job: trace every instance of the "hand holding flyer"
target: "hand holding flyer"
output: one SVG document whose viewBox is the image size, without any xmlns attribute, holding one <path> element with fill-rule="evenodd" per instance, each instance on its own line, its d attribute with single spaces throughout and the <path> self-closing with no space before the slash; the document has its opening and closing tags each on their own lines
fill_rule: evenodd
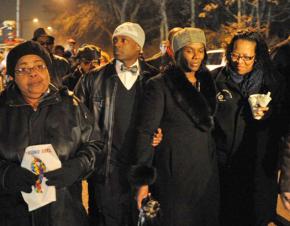
<svg viewBox="0 0 290 226">
<path fill-rule="evenodd" d="M 38 176 L 38 180 L 37 180 L 32 192 L 30 193 L 21 192 L 24 200 L 28 205 L 29 211 L 32 211 L 36 209 L 46 205 L 52 202 L 56 201 L 56 191 L 54 186 L 47 186 L 45 182 L 46 182 L 46 178 L 43 176 L 45 172 L 48 172 L 56 169 L 61 168 L 61 163 L 56 153 L 51 144 L 44 144 L 40 145 L 30 146 L 25 149 L 25 153 L 22 161 L 21 166 L 29 170 Z"/>
</svg>

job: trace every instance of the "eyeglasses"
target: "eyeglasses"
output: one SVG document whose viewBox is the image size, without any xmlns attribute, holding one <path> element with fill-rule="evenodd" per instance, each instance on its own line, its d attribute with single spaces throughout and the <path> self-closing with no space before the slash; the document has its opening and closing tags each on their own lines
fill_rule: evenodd
<svg viewBox="0 0 290 226">
<path fill-rule="evenodd" d="M 42 64 L 38 64 L 40 65 L 36 65 L 32 67 L 29 67 L 31 68 L 26 67 L 15 69 L 15 73 L 18 75 L 22 75 L 24 76 L 29 75 L 34 71 L 38 72 L 42 72 L 47 69 L 46 65 Z"/>
<path fill-rule="evenodd" d="M 235 53 L 231 53 L 231 59 L 234 61 L 239 61 L 239 59 L 241 59 L 246 63 L 247 63 L 254 59 L 255 55 L 253 56 L 245 56 Z"/>
</svg>

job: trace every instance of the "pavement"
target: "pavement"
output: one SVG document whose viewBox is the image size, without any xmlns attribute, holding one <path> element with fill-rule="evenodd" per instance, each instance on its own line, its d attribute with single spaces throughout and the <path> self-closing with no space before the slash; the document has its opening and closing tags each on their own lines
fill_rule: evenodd
<svg viewBox="0 0 290 226">
<path fill-rule="evenodd" d="M 278 219 L 279 225 L 276 226 L 289 226 L 290 226 L 290 212 L 286 211 L 281 202 L 280 197 L 278 197 L 277 202 L 277 207 Z M 83 190 L 82 194 L 83 204 L 86 210 L 87 210 L 88 206 L 88 199 L 87 186 L 87 182 L 85 181 L 84 180 L 82 184 L 83 186 Z M 271 226 L 275 226 L 277 225 L 273 224 L 268 225 Z"/>
</svg>

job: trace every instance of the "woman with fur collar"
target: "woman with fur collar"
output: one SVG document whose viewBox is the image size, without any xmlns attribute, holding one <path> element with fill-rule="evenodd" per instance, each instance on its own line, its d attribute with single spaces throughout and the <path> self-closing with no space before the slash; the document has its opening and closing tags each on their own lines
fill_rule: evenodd
<svg viewBox="0 0 290 226">
<path fill-rule="evenodd" d="M 130 177 L 132 181 L 137 187 L 137 201 L 139 210 L 143 199 L 151 193 L 153 198 L 159 201 L 162 214 L 158 219 L 160 225 L 175 226 L 185 225 L 190 226 L 194 225 L 211 226 L 218 225 L 218 198 L 219 200 L 217 169 L 212 136 L 213 120 L 216 104 L 215 96 L 216 92 L 214 83 L 211 76 L 205 67 L 206 57 L 205 47 L 206 43 L 204 32 L 197 28 L 184 28 L 173 36 L 173 48 L 175 55 L 176 65 L 168 69 L 148 82 L 145 93 L 140 120 L 137 129 L 137 164 L 132 169 Z M 157 128 L 162 128 L 164 138 L 155 151 L 151 145 L 152 137 Z M 156 169 L 157 177 L 154 183 L 154 173 Z"/>
</svg>

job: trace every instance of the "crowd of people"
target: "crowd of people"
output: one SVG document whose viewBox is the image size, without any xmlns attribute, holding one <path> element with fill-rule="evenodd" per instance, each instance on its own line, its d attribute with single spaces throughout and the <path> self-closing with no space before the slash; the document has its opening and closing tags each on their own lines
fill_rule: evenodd
<svg viewBox="0 0 290 226">
<path fill-rule="evenodd" d="M 67 51 L 61 45 L 54 46 L 55 39 L 42 28 L 36 29 L 31 40 L 18 45 L 9 52 L 6 61 L 6 74 L 10 78 L 0 95 L 0 226 L 122 226 L 265 226 L 276 225 L 276 204 L 279 191 L 285 208 L 290 212 L 290 176 L 289 77 L 289 48 L 288 43 L 280 47 L 271 58 L 267 45 L 261 34 L 256 31 L 240 31 L 234 35 L 226 50 L 227 64 L 210 72 L 207 68 L 206 37 L 203 29 L 187 27 L 176 27 L 169 31 L 168 40 L 162 42 L 160 53 L 146 60 L 142 57 L 146 34 L 139 24 L 125 21 L 115 29 L 112 36 L 113 59 L 96 45 L 84 44 L 75 50 L 75 40 L 69 39 L 70 47 Z M 60 168 L 47 171 L 41 176 L 21 166 L 27 146 L 51 144 L 61 164 Z M 56 190 L 56 200 L 31 211 L 21 195 L 33 191 L 39 180 L 45 178 L 46 186 L 54 186 Z M 83 207 L 81 197 L 81 180 L 87 180 L 89 197 L 88 212 Z M 256 95 L 271 98 L 266 105 L 253 104 L 249 100 Z M 153 213 L 148 214 L 149 202 L 154 203 Z M 278 182 L 278 170 L 282 173 Z"/>
</svg>

